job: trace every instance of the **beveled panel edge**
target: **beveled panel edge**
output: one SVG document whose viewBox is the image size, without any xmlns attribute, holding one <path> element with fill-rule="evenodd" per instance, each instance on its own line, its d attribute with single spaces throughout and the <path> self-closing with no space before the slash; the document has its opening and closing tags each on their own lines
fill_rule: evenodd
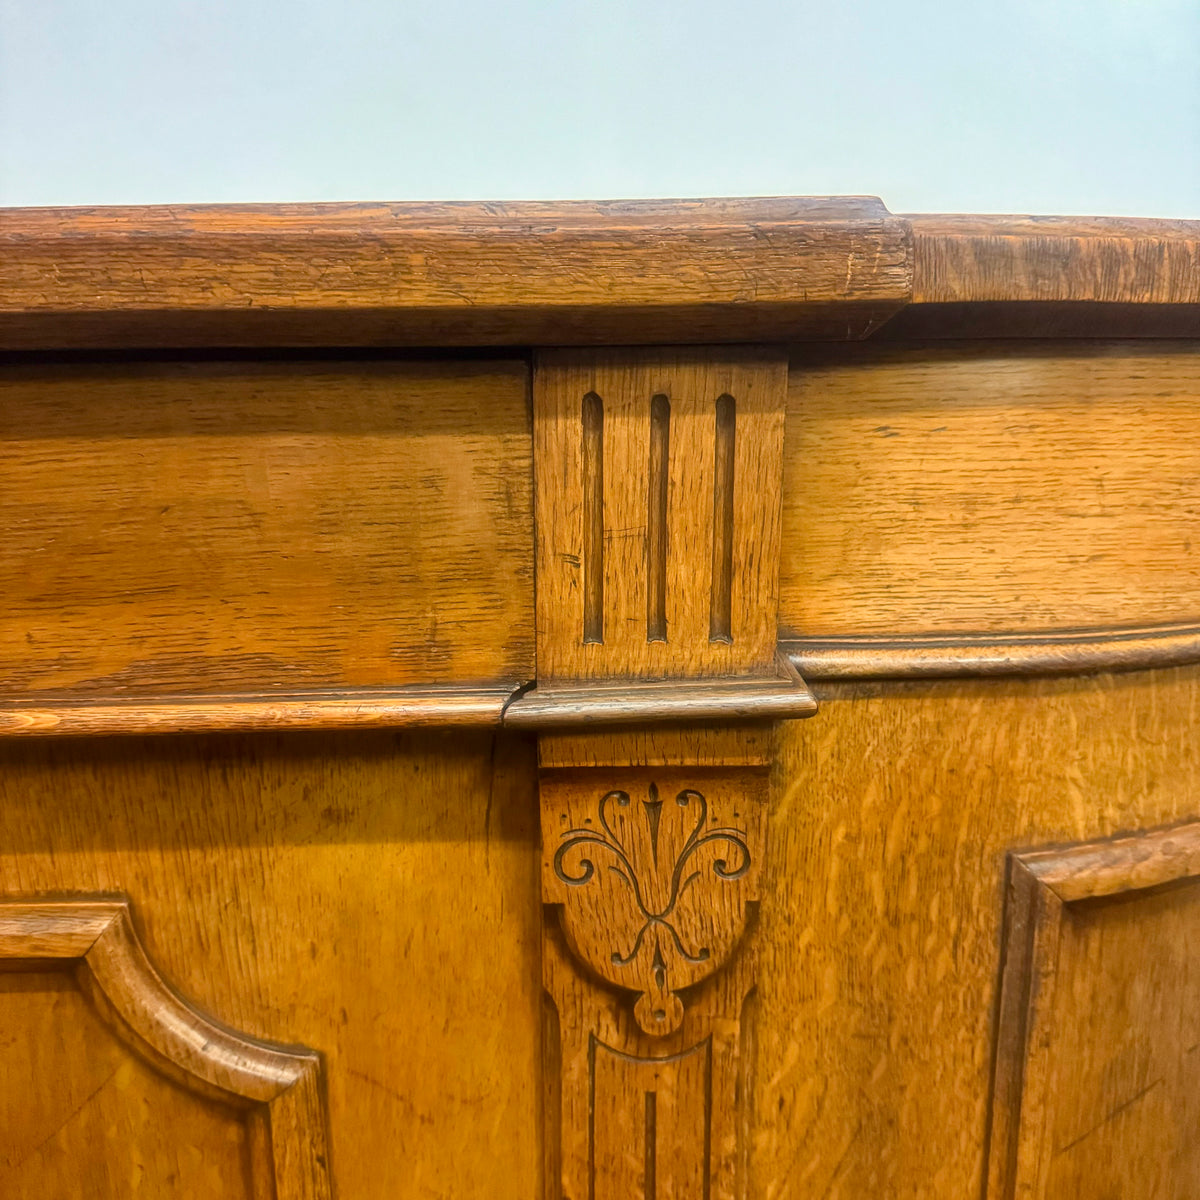
<svg viewBox="0 0 1200 1200">
<path fill-rule="evenodd" d="M 1040 1137 L 1036 1128 L 1045 1098 L 1048 1019 L 1054 1008 L 1061 932 L 1066 913 L 1074 903 L 1153 889 L 1200 877 L 1200 821 L 1189 817 L 1177 823 L 1126 836 L 1081 841 L 1064 846 L 1009 852 L 1005 894 L 1004 926 L 988 1124 L 984 1152 L 984 1200 L 1008 1200 L 1017 1195 L 1033 1194 L 1037 1173 Z M 1033 1121 L 1021 1121 L 1025 1110 L 1034 1113 Z"/>
<path fill-rule="evenodd" d="M 53 960 L 74 966 L 76 981 L 114 1035 L 136 1053 L 185 1088 L 201 1096 L 240 1106 L 261 1106 L 268 1134 L 271 1177 L 255 1181 L 280 1200 L 330 1200 L 332 1193 L 320 1054 L 304 1047 L 280 1045 L 253 1038 L 215 1022 L 180 998 L 159 974 L 138 935 L 127 898 L 85 895 L 69 899 L 6 898 L 0 901 L 0 971 Z"/>
<path fill-rule="evenodd" d="M 1183 879 L 1200 876 L 1200 820 L 1186 819 L 1178 823 L 1126 836 L 1076 843 L 1064 848 L 1051 848 L 1012 853 L 1013 861 L 1035 878 L 1039 886 L 1050 889 L 1065 904 L 1154 888 Z"/>
<path fill-rule="evenodd" d="M 812 638 L 781 640 L 780 647 L 801 674 L 811 680 L 905 679 L 1016 675 L 1037 676 L 1143 670 L 1184 665 L 1200 661 L 1200 622 L 1156 626 L 1053 630 L 1023 634 L 967 633 L 896 637 L 864 635 L 828 639 Z"/>
</svg>

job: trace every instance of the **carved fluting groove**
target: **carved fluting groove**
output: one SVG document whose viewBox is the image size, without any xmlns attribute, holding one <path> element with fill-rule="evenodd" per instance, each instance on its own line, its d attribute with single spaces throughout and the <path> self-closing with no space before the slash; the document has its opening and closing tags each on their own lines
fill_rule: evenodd
<svg viewBox="0 0 1200 1200">
<path fill-rule="evenodd" d="M 547 850 L 546 899 L 562 904 L 562 926 L 575 953 L 607 982 L 638 993 L 633 1012 L 643 1032 L 662 1037 L 678 1029 L 685 1013 L 679 990 L 698 983 L 728 959 L 745 927 L 747 902 L 754 900 L 758 859 L 756 805 L 750 797 L 736 795 L 722 779 L 715 805 L 699 786 L 680 786 L 650 778 L 592 795 L 589 803 L 573 796 L 559 806 L 559 833 Z"/>
</svg>

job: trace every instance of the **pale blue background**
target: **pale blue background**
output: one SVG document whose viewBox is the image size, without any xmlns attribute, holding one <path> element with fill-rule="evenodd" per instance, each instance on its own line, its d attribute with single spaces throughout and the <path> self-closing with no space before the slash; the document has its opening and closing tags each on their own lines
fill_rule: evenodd
<svg viewBox="0 0 1200 1200">
<path fill-rule="evenodd" d="M 1056 212 L 1200 217 L 1200 0 L 861 0 L 595 0 L 102 0 L 0 0 L 0 204 L 16 205 L 375 199 L 484 199 L 855 193 L 880 194 L 893 211 Z"/>
</svg>

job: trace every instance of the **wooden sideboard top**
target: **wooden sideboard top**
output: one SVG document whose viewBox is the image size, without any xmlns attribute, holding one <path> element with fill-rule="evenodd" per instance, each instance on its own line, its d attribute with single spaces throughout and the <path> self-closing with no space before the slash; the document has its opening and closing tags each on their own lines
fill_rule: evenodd
<svg viewBox="0 0 1200 1200">
<path fill-rule="evenodd" d="M 944 305 L 1034 303 L 1061 307 L 1038 315 L 1064 334 L 1075 332 L 1063 305 L 1146 306 L 1138 333 L 1191 332 L 1200 298 L 1200 221 L 1049 217 L 892 215 L 876 197 L 787 198 L 547 203 L 325 204 L 0 209 L 0 349 L 222 346 L 460 346 L 682 343 L 861 339 L 905 308 L 935 310 Z"/>
</svg>

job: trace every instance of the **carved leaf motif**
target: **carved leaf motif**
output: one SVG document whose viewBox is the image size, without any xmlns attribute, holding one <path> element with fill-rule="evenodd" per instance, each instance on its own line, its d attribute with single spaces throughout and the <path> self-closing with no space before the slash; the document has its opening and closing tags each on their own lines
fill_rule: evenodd
<svg viewBox="0 0 1200 1200">
<path fill-rule="evenodd" d="M 550 864 L 552 899 L 563 902 L 563 927 L 575 951 L 607 981 L 641 993 L 633 1008 L 639 1024 L 647 1033 L 662 1035 L 675 1031 L 683 1018 L 683 1004 L 676 992 L 707 976 L 727 958 L 745 926 L 745 903 L 754 897 L 749 886 L 755 862 L 745 826 L 714 820 L 707 796 L 692 786 L 664 796 L 654 780 L 632 795 L 625 789 L 608 790 L 560 834 Z"/>
</svg>

